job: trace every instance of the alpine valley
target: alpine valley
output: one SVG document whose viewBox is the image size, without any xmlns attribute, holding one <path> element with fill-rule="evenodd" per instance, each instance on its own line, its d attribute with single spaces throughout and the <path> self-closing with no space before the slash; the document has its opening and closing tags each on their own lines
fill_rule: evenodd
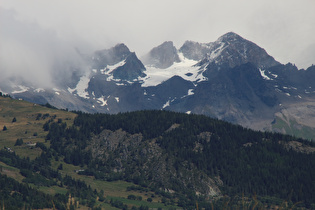
<svg viewBox="0 0 315 210">
<path fill-rule="evenodd" d="M 5 83 L 0 84 L 0 90 L 16 98 L 40 104 L 48 103 L 58 108 L 72 110 L 78 110 L 90 113 L 116 113 L 140 110 L 167 110 L 185 113 L 201 114 L 241 125 L 252 129 L 281 132 L 309 139 L 315 139 L 315 65 L 303 70 L 290 63 L 282 64 L 277 61 L 262 48 L 234 33 L 230 32 L 220 37 L 215 41 L 208 43 L 200 43 L 192 41 L 186 41 L 178 50 L 171 41 L 164 42 L 140 58 L 124 44 L 118 44 L 112 48 L 97 51 L 90 55 L 81 55 L 82 59 L 87 65 L 84 71 L 74 68 L 63 75 L 58 74 L 54 76 L 55 88 L 42 88 L 16 77 L 12 78 Z"/>
</svg>

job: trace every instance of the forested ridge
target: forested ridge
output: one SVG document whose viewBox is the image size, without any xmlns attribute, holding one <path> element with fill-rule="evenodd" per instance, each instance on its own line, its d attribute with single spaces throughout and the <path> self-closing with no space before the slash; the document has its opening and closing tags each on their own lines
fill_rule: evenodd
<svg viewBox="0 0 315 210">
<path fill-rule="evenodd" d="M 79 205 L 96 209 L 111 206 L 121 209 L 138 209 L 159 208 L 173 209 L 178 207 L 185 209 L 203 208 L 208 209 L 221 209 L 227 207 L 234 209 L 266 209 L 276 206 L 289 209 L 294 207 L 311 209 L 315 207 L 313 192 L 315 191 L 314 142 L 276 133 L 258 132 L 236 125 L 204 116 L 164 111 L 140 111 L 115 114 L 95 114 L 60 112 L 55 109 L 53 114 L 37 105 L 29 104 L 6 97 L 5 104 L 12 109 L 2 113 L 1 118 L 7 127 L 1 131 L 1 135 L 0 166 L 0 209 L 41 209 L 45 208 L 74 209 Z M 124 182 L 123 193 L 113 197 L 103 192 L 109 184 L 116 181 Z M 25 113 L 15 111 L 26 106 Z M 106 184 L 96 188 L 94 182 Z M 53 189 L 51 194 L 46 193 L 46 189 Z M 26 128 L 32 124 L 32 133 Z M 23 137 L 16 135 L 19 131 Z M 30 142 L 29 138 L 37 143 Z"/>
<path fill-rule="evenodd" d="M 274 197 L 295 203 L 299 202 L 304 206 L 308 208 L 315 204 L 315 198 L 313 194 L 315 190 L 315 170 L 315 153 L 303 153 L 283 146 L 289 141 L 298 141 L 310 147 L 314 147 L 314 143 L 286 135 L 263 132 L 258 132 L 225 122 L 199 115 L 193 115 L 164 111 L 136 111 L 138 112 L 122 113 L 114 115 L 104 114 L 89 114 L 79 113 L 72 126 L 68 128 L 64 122 L 48 122 L 44 127 L 50 131 L 47 137 L 51 144 L 51 148 L 64 158 L 65 162 L 77 165 L 87 166 L 87 170 L 81 174 L 92 175 L 96 178 L 110 181 L 119 179 L 131 181 L 156 191 L 166 188 L 170 190 L 175 190 L 175 194 L 182 202 L 178 205 L 193 205 L 197 198 L 193 191 L 198 189 L 198 183 L 188 182 L 175 176 L 158 178 L 151 172 L 156 169 L 149 162 L 153 157 L 146 153 L 145 147 L 153 142 L 157 146 L 151 148 L 151 153 L 159 154 L 160 160 L 159 165 L 163 156 L 164 165 L 171 167 L 177 175 L 191 170 L 200 177 L 208 176 L 212 179 L 216 179 L 221 195 L 226 195 L 230 197 L 243 195 L 248 196 L 254 195 Z M 121 141 L 117 146 L 117 150 L 110 151 L 103 157 L 94 158 L 90 145 L 92 139 L 100 135 L 105 130 L 113 131 L 121 130 L 131 135 L 141 134 L 141 142 L 134 143 L 136 147 L 130 142 L 123 147 Z M 209 194 L 203 198 L 209 199 Z M 125 159 L 120 156 L 127 155 Z M 113 170 L 119 166 L 119 170 Z"/>
</svg>

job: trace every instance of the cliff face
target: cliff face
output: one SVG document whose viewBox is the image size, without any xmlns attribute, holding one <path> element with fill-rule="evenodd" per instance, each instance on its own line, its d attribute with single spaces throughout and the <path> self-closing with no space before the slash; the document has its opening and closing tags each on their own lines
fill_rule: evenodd
<svg viewBox="0 0 315 210">
<path fill-rule="evenodd" d="M 178 55 L 177 50 L 171 41 L 167 41 L 156 47 L 151 50 L 148 54 L 143 57 L 143 61 L 145 65 L 153 66 L 154 67 L 164 69 L 169 67 L 175 63 L 176 62 L 180 62 L 180 60 Z"/>
<path fill-rule="evenodd" d="M 222 184 L 219 177 L 213 179 L 203 172 L 199 170 L 193 165 L 185 161 L 181 164 L 176 163 L 175 159 L 172 155 L 168 154 L 157 144 L 156 139 L 144 140 L 142 134 L 134 134 L 132 135 L 120 129 L 115 131 L 105 130 L 98 135 L 93 137 L 92 140 L 86 150 L 90 150 L 94 159 L 110 165 L 109 170 L 113 172 L 119 172 L 125 177 L 131 180 L 150 181 L 150 183 L 156 183 L 166 191 L 170 192 L 192 190 L 201 195 L 212 196 L 220 196 L 221 194 L 219 187 Z M 199 138 L 204 138 L 205 135 L 201 134 Z"/>
</svg>

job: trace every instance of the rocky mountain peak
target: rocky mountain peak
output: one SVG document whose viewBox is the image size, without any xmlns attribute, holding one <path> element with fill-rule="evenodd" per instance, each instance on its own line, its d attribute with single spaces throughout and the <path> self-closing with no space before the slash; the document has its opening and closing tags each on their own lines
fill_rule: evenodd
<svg viewBox="0 0 315 210">
<path fill-rule="evenodd" d="M 125 60 L 125 64 L 119 67 L 113 71 L 113 75 L 114 79 L 119 79 L 123 81 L 132 81 L 136 80 L 140 77 L 144 77 L 147 75 L 143 72 L 146 70 L 144 66 L 140 60 L 138 58 L 134 52 L 132 54 L 131 52 Z"/>
<path fill-rule="evenodd" d="M 149 65 L 158 68 L 164 69 L 170 67 L 175 62 L 180 62 L 180 60 L 176 49 L 172 41 L 167 41 L 154 48 L 146 55 L 142 58 L 143 61 L 145 65 Z"/>
<path fill-rule="evenodd" d="M 184 56 L 189 59 L 198 61 L 204 58 L 206 54 L 207 54 L 209 50 L 209 46 L 206 44 L 202 44 L 197 42 L 191 41 L 186 41 L 183 45 L 179 50 L 179 52 L 183 53 Z"/>
<path fill-rule="evenodd" d="M 106 67 L 108 65 L 113 65 L 117 63 L 126 59 L 131 53 L 129 49 L 125 44 L 121 43 L 120 43 L 109 49 L 100 50 L 95 52 L 92 58 L 93 68 L 98 69 L 102 69 Z"/>
<path fill-rule="evenodd" d="M 129 49 L 125 44 L 121 43 L 120 43 L 116 45 L 109 50 L 112 51 L 113 54 L 119 56 L 127 56 L 131 53 Z"/>
<path fill-rule="evenodd" d="M 238 41 L 242 41 L 246 40 L 239 35 L 233 32 L 229 32 L 225 34 L 220 37 L 219 37 L 217 41 L 220 42 L 232 42 Z"/>
<path fill-rule="evenodd" d="M 205 59 L 204 59 L 199 63 L 202 65 L 210 63 L 214 63 L 217 66 L 222 66 L 232 68 L 246 63 L 250 63 L 254 64 L 257 68 L 266 68 L 280 64 L 262 48 L 254 43 L 243 38 L 237 34 L 232 32 L 230 32 L 218 38 L 215 42 L 209 43 L 209 51 Z"/>
</svg>

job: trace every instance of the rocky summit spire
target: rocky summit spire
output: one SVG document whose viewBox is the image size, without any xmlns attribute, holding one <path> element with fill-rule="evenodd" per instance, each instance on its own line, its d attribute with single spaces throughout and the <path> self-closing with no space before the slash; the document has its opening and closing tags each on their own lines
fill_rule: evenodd
<svg viewBox="0 0 315 210">
<path fill-rule="evenodd" d="M 138 59 L 135 53 L 131 53 L 125 60 L 125 64 L 119 67 L 113 71 L 114 80 L 115 79 L 119 79 L 123 81 L 131 81 L 135 80 L 140 77 L 144 77 L 146 76 L 145 72 L 144 74 L 145 68 L 141 61 Z"/>
<path fill-rule="evenodd" d="M 167 41 L 162 44 L 154 48 L 146 55 L 142 58 L 143 61 L 145 65 L 149 65 L 158 68 L 164 69 L 170 67 L 175 62 L 180 62 L 179 55 L 178 57 L 177 50 L 171 41 Z"/>
<path fill-rule="evenodd" d="M 220 37 L 219 37 L 217 41 L 226 42 L 241 41 L 246 39 L 243 38 L 239 35 L 233 32 L 229 32 L 225 34 Z"/>
<path fill-rule="evenodd" d="M 102 69 L 108 65 L 113 65 L 117 63 L 126 59 L 131 53 L 129 49 L 125 44 L 121 43 L 109 49 L 101 50 L 95 52 L 92 59 L 93 63 L 93 68 L 98 69 Z"/>
<path fill-rule="evenodd" d="M 206 54 L 207 54 L 209 50 L 209 46 L 206 44 L 204 44 L 192 41 L 186 41 L 183 45 L 179 50 L 179 52 L 183 53 L 184 57 L 185 57 L 192 60 L 199 61 L 204 58 Z"/>
</svg>

